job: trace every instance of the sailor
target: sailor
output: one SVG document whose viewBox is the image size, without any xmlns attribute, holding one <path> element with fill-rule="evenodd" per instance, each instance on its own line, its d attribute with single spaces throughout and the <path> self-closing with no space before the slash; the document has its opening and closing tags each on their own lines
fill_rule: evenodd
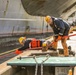
<svg viewBox="0 0 76 75">
<path fill-rule="evenodd" d="M 69 54 L 69 53 L 66 41 L 67 40 L 70 27 L 69 24 L 60 18 L 50 17 L 52 16 L 47 16 L 46 15 L 45 20 L 53 30 L 55 35 L 56 35 L 58 36 L 54 36 L 54 42 L 55 42 L 52 46 L 53 48 L 57 50 L 57 44 L 60 39 L 64 50 L 64 56 L 68 56 Z"/>
<path fill-rule="evenodd" d="M 33 49 L 31 48 L 36 48 L 41 47 L 43 42 L 44 42 L 44 40 L 40 40 L 35 38 L 27 38 L 26 40 L 26 37 L 20 37 L 19 39 L 19 43 L 23 46 L 21 47 L 14 52 L 17 54 L 19 54 L 23 52 L 23 50 L 25 50 L 30 48 Z"/>
</svg>

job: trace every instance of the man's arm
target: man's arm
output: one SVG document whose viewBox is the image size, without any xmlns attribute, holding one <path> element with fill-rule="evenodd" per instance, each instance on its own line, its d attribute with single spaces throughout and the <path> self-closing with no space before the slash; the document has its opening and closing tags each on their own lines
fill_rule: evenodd
<svg viewBox="0 0 76 75">
<path fill-rule="evenodd" d="M 65 28 L 63 21 L 59 20 L 55 20 L 55 23 L 59 31 L 59 35 L 63 35 Z"/>
<path fill-rule="evenodd" d="M 29 48 L 29 43 L 32 41 L 30 40 L 26 40 L 24 44 L 25 45 L 18 49 L 19 50 L 24 50 L 28 48 Z"/>
<path fill-rule="evenodd" d="M 29 43 L 32 41 L 30 40 L 26 40 L 24 44 L 25 45 L 15 51 L 15 54 L 20 54 L 24 51 L 22 50 L 25 50 L 29 48 Z"/>
</svg>

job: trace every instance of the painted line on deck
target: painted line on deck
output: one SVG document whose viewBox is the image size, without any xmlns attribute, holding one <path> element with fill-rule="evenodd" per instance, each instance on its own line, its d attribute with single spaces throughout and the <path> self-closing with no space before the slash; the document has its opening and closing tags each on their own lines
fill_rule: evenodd
<svg viewBox="0 0 76 75">
<path fill-rule="evenodd" d="M 1 55 L 2 55 L 15 51 L 17 49 L 19 48 L 17 48 L 9 51 L 8 51 L 1 53 L 0 54 Z"/>
</svg>

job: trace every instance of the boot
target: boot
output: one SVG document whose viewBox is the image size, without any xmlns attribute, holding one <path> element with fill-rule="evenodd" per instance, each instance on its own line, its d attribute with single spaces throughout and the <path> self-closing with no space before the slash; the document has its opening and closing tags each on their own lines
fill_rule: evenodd
<svg viewBox="0 0 76 75">
<path fill-rule="evenodd" d="M 64 49 L 64 56 L 67 57 L 69 56 L 69 52 L 67 48 L 65 51 Z"/>
</svg>

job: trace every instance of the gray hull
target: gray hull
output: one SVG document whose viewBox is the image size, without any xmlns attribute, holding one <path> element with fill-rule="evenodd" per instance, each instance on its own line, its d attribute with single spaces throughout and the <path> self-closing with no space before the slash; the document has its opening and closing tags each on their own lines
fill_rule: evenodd
<svg viewBox="0 0 76 75">
<path fill-rule="evenodd" d="M 38 17 L 29 15 L 24 9 L 22 4 L 21 0 L 0 0 L 0 32 L 1 36 L 9 33 L 11 34 L 12 33 L 19 33 L 32 32 L 36 32 L 34 33 L 38 32 L 42 32 L 42 31 L 46 30 L 46 23 L 44 23 L 44 18 L 42 17 Z"/>
<path fill-rule="evenodd" d="M 76 11 L 76 0 L 67 0 L 69 1 L 63 0 L 58 0 L 60 1 L 56 0 L 52 1 L 53 0 L 0 0 L 0 36 L 5 35 L 7 33 L 21 33 L 32 32 L 36 33 L 40 32 L 44 32 L 47 31 L 46 25 L 47 25 L 45 21 L 43 16 L 47 15 L 51 15 L 57 17 L 61 17 L 65 19 L 67 19 L 69 15 L 70 15 Z M 50 31 L 53 31 L 49 28 L 51 27 L 48 27 Z"/>
</svg>

